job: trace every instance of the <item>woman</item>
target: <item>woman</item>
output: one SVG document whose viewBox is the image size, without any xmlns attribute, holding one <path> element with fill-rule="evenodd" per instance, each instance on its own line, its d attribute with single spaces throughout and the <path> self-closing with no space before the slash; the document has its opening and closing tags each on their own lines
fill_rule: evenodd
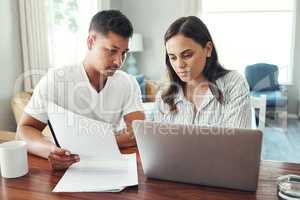
<svg viewBox="0 0 300 200">
<path fill-rule="evenodd" d="M 250 128 L 251 124 L 251 111 L 248 85 L 243 77 L 235 71 L 230 71 L 225 69 L 219 64 L 216 50 L 210 34 L 204 23 L 199 18 L 192 16 L 180 18 L 173 22 L 165 34 L 164 40 L 166 49 L 166 62 L 170 83 L 165 90 L 159 92 L 156 99 L 158 110 L 155 115 L 155 121 L 170 122 L 184 124 L 193 124 L 206 126 Z"/>
</svg>

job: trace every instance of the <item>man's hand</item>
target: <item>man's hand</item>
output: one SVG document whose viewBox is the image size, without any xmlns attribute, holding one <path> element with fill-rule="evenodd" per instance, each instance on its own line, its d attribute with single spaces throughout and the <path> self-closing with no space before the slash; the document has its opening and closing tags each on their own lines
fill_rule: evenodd
<svg viewBox="0 0 300 200">
<path fill-rule="evenodd" d="M 52 168 L 52 170 L 56 171 L 63 170 L 67 169 L 72 164 L 80 161 L 79 155 L 75 154 L 71 154 L 70 151 L 56 147 L 49 153 L 48 160 Z"/>
<path fill-rule="evenodd" d="M 134 135 L 132 128 L 132 121 L 135 120 L 143 120 L 145 119 L 145 115 L 144 112 L 140 111 L 135 111 L 137 112 L 132 112 L 125 115 L 124 117 L 124 121 L 126 125 L 126 129 L 119 131 L 116 137 L 119 148 L 124 148 L 136 146 L 136 143 Z"/>
</svg>

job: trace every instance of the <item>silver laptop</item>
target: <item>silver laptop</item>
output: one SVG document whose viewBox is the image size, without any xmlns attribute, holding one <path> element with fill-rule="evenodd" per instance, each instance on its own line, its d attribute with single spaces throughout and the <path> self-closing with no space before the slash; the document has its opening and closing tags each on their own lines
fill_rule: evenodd
<svg viewBox="0 0 300 200">
<path fill-rule="evenodd" d="M 137 143 L 141 159 L 142 165 L 145 175 L 149 178 L 204 185 L 251 191 L 256 191 L 257 187 L 259 173 L 262 136 L 261 131 L 248 129 L 212 128 L 206 128 L 194 125 L 183 125 L 155 122 L 137 120 L 133 122 L 133 128 Z"/>
</svg>

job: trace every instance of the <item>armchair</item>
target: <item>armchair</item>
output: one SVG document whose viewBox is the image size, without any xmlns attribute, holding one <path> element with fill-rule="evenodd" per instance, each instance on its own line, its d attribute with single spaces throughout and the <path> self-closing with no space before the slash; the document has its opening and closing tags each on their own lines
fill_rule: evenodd
<svg viewBox="0 0 300 200">
<path fill-rule="evenodd" d="M 278 80 L 278 67 L 275 65 L 264 63 L 256 63 L 258 64 L 248 65 L 245 70 L 245 76 L 249 85 L 250 89 L 250 95 L 258 97 L 262 95 L 266 95 L 266 104 L 267 112 L 272 112 L 274 117 L 278 113 L 282 119 L 285 127 L 286 127 L 287 113 L 287 96 L 283 94 L 282 90 L 284 89 L 279 86 Z"/>
</svg>

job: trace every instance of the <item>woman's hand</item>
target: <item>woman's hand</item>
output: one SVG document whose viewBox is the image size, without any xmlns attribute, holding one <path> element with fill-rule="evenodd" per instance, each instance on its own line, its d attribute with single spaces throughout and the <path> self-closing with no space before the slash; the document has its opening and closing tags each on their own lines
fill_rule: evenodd
<svg viewBox="0 0 300 200">
<path fill-rule="evenodd" d="M 49 153 L 48 160 L 52 168 L 52 170 L 56 171 L 63 170 L 67 169 L 72 164 L 80 161 L 79 155 L 75 154 L 71 154 L 68 150 L 56 147 Z"/>
</svg>

